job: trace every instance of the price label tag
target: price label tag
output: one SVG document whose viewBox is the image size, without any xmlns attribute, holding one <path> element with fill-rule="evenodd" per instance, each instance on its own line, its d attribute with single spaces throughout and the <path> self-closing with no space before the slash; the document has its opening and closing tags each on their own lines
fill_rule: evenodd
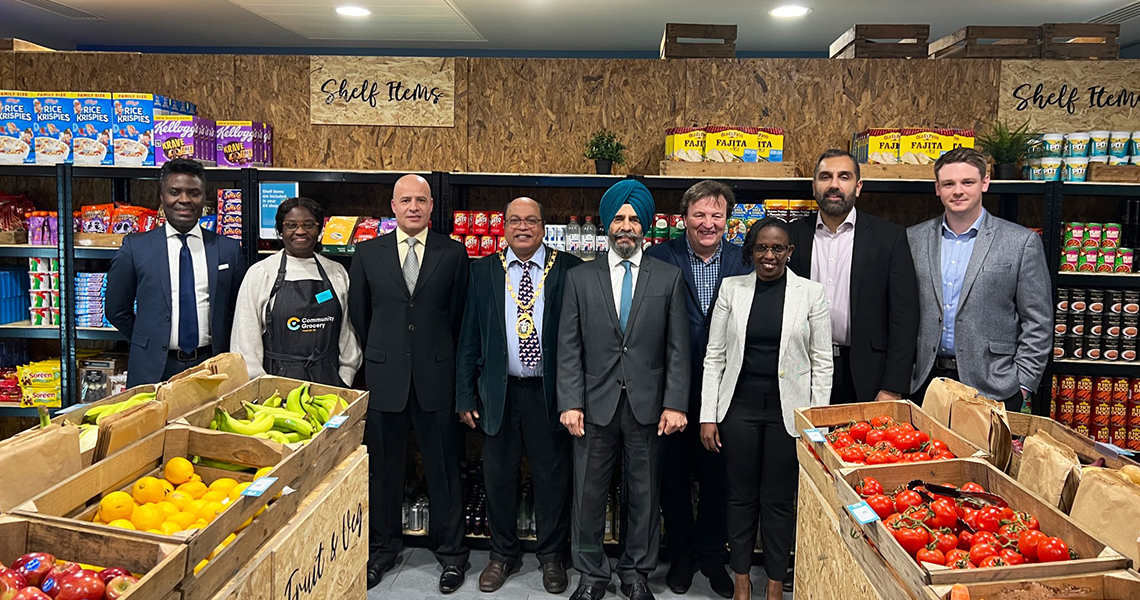
<svg viewBox="0 0 1140 600">
<path fill-rule="evenodd" d="M 346 422 L 348 416 L 344 414 L 340 414 L 335 416 L 331 418 L 325 423 L 324 428 L 339 428 L 342 424 Z"/>
<path fill-rule="evenodd" d="M 879 520 L 879 515 L 864 501 L 847 506 L 848 510 L 859 523 L 865 525 L 875 521 Z"/>
<path fill-rule="evenodd" d="M 256 480 L 244 490 L 242 492 L 242 496 L 258 497 L 271 487 L 277 481 L 277 477 L 263 477 Z"/>
<path fill-rule="evenodd" d="M 826 441 L 824 436 L 818 429 L 813 428 L 809 429 L 805 429 L 803 432 L 811 442 L 822 443 Z"/>
<path fill-rule="evenodd" d="M 1103 453 L 1108 454 L 1114 457 L 1118 457 L 1122 455 L 1128 456 L 1132 456 L 1133 452 L 1130 451 L 1110 443 L 1096 442 L 1095 447 Z"/>
</svg>

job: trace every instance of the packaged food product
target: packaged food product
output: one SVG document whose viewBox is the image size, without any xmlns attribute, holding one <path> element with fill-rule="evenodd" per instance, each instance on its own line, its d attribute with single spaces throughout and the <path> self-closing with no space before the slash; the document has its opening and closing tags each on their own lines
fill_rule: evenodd
<svg viewBox="0 0 1140 600">
<path fill-rule="evenodd" d="M 709 126 L 705 128 L 705 161 L 710 162 L 757 162 L 759 148 L 758 127 Z"/>
<path fill-rule="evenodd" d="M 1063 160 L 1064 166 L 1063 181 L 1072 182 L 1085 182 L 1086 176 L 1089 163 L 1089 158 L 1085 157 L 1068 157 Z"/>
<path fill-rule="evenodd" d="M 452 232 L 456 234 L 465 235 L 469 232 L 469 212 L 457 210 L 453 212 L 453 227 Z"/>
<path fill-rule="evenodd" d="M 895 129 L 878 128 L 867 130 L 858 135 L 860 162 L 872 164 L 898 164 L 900 160 L 900 142 L 901 130 Z"/>
<path fill-rule="evenodd" d="M 1115 262 L 1114 272 L 1123 273 L 1129 273 L 1133 272 L 1134 250 L 1129 248 L 1120 248 L 1117 253 L 1116 264 Z"/>
<path fill-rule="evenodd" d="M 145 93 L 126 93 L 120 92 L 113 94 L 114 123 L 113 130 L 114 164 L 118 166 L 155 166 L 153 137 L 153 122 L 155 110 L 155 95 Z"/>
<path fill-rule="evenodd" d="M 758 162 L 783 162 L 783 158 L 784 138 L 785 134 L 783 128 L 759 128 L 757 135 L 758 143 Z"/>
<path fill-rule="evenodd" d="M 217 155 L 216 160 L 219 167 L 235 167 L 239 168 L 250 166 L 254 163 L 254 121 L 222 121 L 216 121 Z"/>
<path fill-rule="evenodd" d="M 931 165 L 939 158 L 954 147 L 956 140 L 953 130 L 945 129 L 911 128 L 913 129 L 903 129 L 900 136 L 900 162 L 908 164 Z"/>
<path fill-rule="evenodd" d="M 488 218 L 488 229 L 490 235 L 500 236 L 504 235 L 504 214 L 501 212 L 490 212 Z"/>
<path fill-rule="evenodd" d="M 1051 133 L 1045 134 L 1041 137 L 1042 143 L 1042 157 L 1061 158 L 1064 152 L 1064 134 Z"/>
<path fill-rule="evenodd" d="M 1078 132 L 1066 134 L 1065 138 L 1064 157 L 1088 157 L 1090 134 Z"/>
<path fill-rule="evenodd" d="M 476 235 L 466 235 L 464 238 L 464 244 L 469 257 L 480 257 L 480 236 Z"/>
<path fill-rule="evenodd" d="M 114 204 L 101 204 L 99 205 L 90 205 L 83 207 L 82 230 L 85 233 L 110 233 L 116 210 Z"/>
<path fill-rule="evenodd" d="M 113 135 L 112 129 L 113 105 L 112 95 L 108 93 L 99 93 L 81 92 L 75 94 L 74 107 L 75 121 L 73 127 L 73 155 L 75 165 L 113 165 L 114 155 L 112 151 Z"/>
<path fill-rule="evenodd" d="M 482 235 L 480 238 L 480 256 L 487 256 L 495 253 L 498 247 L 498 243 L 495 236 L 487 235 Z"/>
<path fill-rule="evenodd" d="M 356 244 L 373 239 L 379 236 L 380 219 L 372 218 L 362 218 L 356 228 L 353 237 L 353 243 Z"/>
<path fill-rule="evenodd" d="M 330 247 L 342 247 L 346 246 L 351 242 L 355 228 L 360 217 L 354 216 L 334 216 L 329 218 L 325 224 L 323 234 L 321 240 L 322 245 Z"/>
<path fill-rule="evenodd" d="M 184 115 L 166 115 L 154 117 L 154 124 L 155 162 L 157 167 L 173 159 L 180 158 L 197 159 L 197 130 L 196 117 Z"/>
<path fill-rule="evenodd" d="M 1111 166 L 1121 166 L 1129 164 L 1129 156 L 1109 156 L 1107 164 Z"/>
<path fill-rule="evenodd" d="M 199 226 L 206 231 L 217 232 L 218 228 L 218 218 L 216 214 L 209 215 L 204 215 L 199 218 Z"/>
<path fill-rule="evenodd" d="M 49 165 L 72 162 L 72 148 L 73 128 L 75 120 L 75 92 L 39 92 L 32 101 L 35 114 L 35 148 L 36 164 Z"/>
<path fill-rule="evenodd" d="M 1079 264 L 1079 260 L 1081 253 L 1079 248 L 1070 247 L 1065 249 L 1064 256 L 1064 260 L 1061 265 L 1061 271 L 1070 272 L 1076 271 Z"/>
<path fill-rule="evenodd" d="M 700 162 L 705 160 L 705 139 L 706 133 L 704 128 L 690 127 L 678 127 L 667 130 L 666 145 L 666 155 L 669 160 L 688 162 Z"/>
<path fill-rule="evenodd" d="M 469 214 L 471 220 L 469 226 L 470 233 L 476 235 L 489 235 L 489 213 L 484 211 L 476 211 Z"/>
<path fill-rule="evenodd" d="M 1116 249 L 1112 248 L 1103 248 L 1099 250 L 1096 266 L 1096 272 L 1110 273 L 1115 271 L 1116 255 Z"/>
<path fill-rule="evenodd" d="M 1120 239 L 1123 228 L 1121 223 L 1107 223 L 1103 225 L 1102 232 L 1101 246 L 1103 247 L 1118 248 L 1120 244 Z"/>
<path fill-rule="evenodd" d="M 34 130 L 35 126 L 34 93 L 22 91 L 0 91 L 0 164 L 35 164 L 36 160 L 34 149 Z"/>
<path fill-rule="evenodd" d="M 975 131 L 971 129 L 956 129 L 951 130 L 954 132 L 955 140 L 955 144 L 954 148 L 962 147 L 967 148 L 975 148 Z"/>
<path fill-rule="evenodd" d="M 497 246 L 496 251 L 504 251 L 508 249 L 509 245 L 506 236 L 496 236 Z"/>
<path fill-rule="evenodd" d="M 396 219 L 392 218 L 386 218 L 381 220 L 379 230 L 379 235 L 385 235 L 392 232 L 396 230 L 397 226 Z"/>
<path fill-rule="evenodd" d="M 1042 180 L 1047 181 L 1057 181 L 1061 180 L 1062 168 L 1062 159 L 1058 158 L 1045 157 L 1041 159 L 1042 175 Z"/>
<path fill-rule="evenodd" d="M 1088 152 L 1090 157 L 1103 156 L 1107 156 L 1109 149 L 1111 131 L 1097 130 L 1089 133 L 1089 141 Z"/>
<path fill-rule="evenodd" d="M 140 232 L 148 231 L 148 218 L 154 212 L 144 207 L 134 206 L 122 206 L 114 210 L 110 228 L 107 232 L 123 235 Z"/>
</svg>

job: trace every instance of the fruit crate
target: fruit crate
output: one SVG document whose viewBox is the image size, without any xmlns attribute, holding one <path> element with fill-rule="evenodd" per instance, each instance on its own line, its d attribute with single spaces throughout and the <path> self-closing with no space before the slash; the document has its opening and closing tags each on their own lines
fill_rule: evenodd
<svg viewBox="0 0 1140 600">
<path fill-rule="evenodd" d="M 835 59 L 872 58 L 903 58 L 924 59 L 928 57 L 928 41 L 930 28 L 929 24 L 856 24 L 829 46 L 829 57 Z"/>
<path fill-rule="evenodd" d="M 119 600 L 160 600 L 179 597 L 174 588 L 182 579 L 186 570 L 187 554 L 185 546 L 137 538 L 117 533 L 93 533 L 85 529 L 65 524 L 49 523 L 14 515 L 0 515 L 0 563 L 10 565 L 17 558 L 30 552 L 47 552 L 59 560 L 96 565 L 103 568 L 122 567 L 139 576 L 139 580 Z"/>
<path fill-rule="evenodd" d="M 1109 573 L 1048 578 L 1020 581 L 965 584 L 971 598 L 991 600 L 1053 600 L 1057 598 L 1080 598 L 1086 600 L 1111 600 L 1140 598 L 1140 578 L 1133 571 L 1115 571 Z M 951 586 L 936 586 L 927 589 L 927 595 L 920 600 L 950 600 Z"/>
<path fill-rule="evenodd" d="M 83 529 L 96 534 L 118 534 L 151 542 L 187 545 L 187 556 L 179 588 L 185 600 L 197 600 L 213 593 L 297 511 L 300 493 L 279 494 L 286 488 L 303 491 L 302 479 L 308 466 L 286 447 L 259 439 L 235 434 L 199 429 L 177 424 L 171 425 L 67 479 L 15 509 L 14 514 L 53 524 Z M 203 529 L 167 535 L 116 528 L 92 522 L 101 499 L 111 492 L 129 490 L 135 481 L 146 476 L 162 477 L 164 465 L 172 458 L 195 456 L 253 467 L 275 467 L 267 476 L 277 478 L 260 496 L 240 496 Z M 208 484 L 223 476 L 242 482 L 252 481 L 253 475 L 196 466 L 195 471 Z M 266 509 L 195 574 L 195 567 L 214 552 L 223 541 L 262 508 Z"/>
<path fill-rule="evenodd" d="M 1087 465 L 1104 458 L 1106 468 L 1119 469 L 1126 465 L 1140 466 L 1136 461 L 1124 455 L 1116 453 L 1110 446 L 1097 442 L 1050 418 L 1019 413 L 1007 413 L 1011 434 L 1018 437 L 1029 437 L 1040 430 L 1074 450 L 1082 464 Z M 1020 466 L 1020 454 L 1015 452 L 1007 472 L 1016 479 Z"/>
<path fill-rule="evenodd" d="M 942 440 L 957 458 L 973 457 L 985 459 L 989 457 L 988 452 L 984 451 L 935 420 L 913 403 L 908 401 L 860 403 L 797 409 L 794 416 L 797 431 L 802 432 L 808 429 L 820 429 L 822 434 L 828 429 L 860 421 L 868 421 L 877 416 L 886 415 L 899 422 L 911 423 L 917 430 L 925 432 L 932 439 Z M 828 444 L 809 441 L 805 435 L 801 435 L 801 440 L 807 445 L 807 449 L 822 462 L 827 471 L 834 473 L 841 469 L 860 466 L 842 461 L 837 452 Z M 873 465 L 868 468 L 876 468 L 889 465 Z"/>
<path fill-rule="evenodd" d="M 1128 568 L 1130 561 L 1095 538 L 1057 509 L 1046 504 L 1007 475 L 980 459 L 958 459 L 934 462 L 898 464 L 889 466 L 846 469 L 835 478 L 838 499 L 843 507 L 854 505 L 862 500 L 853 487 L 865 477 L 873 477 L 889 492 L 915 479 L 935 483 L 947 482 L 959 486 L 971 481 L 1006 500 L 1012 509 L 1029 513 L 1039 520 L 1041 532 L 1063 539 L 1080 558 L 1068 561 L 958 570 L 936 565 L 920 564 L 901 547 L 881 520 L 876 519 L 867 524 L 860 524 L 846 507 L 839 509 L 844 522 L 862 533 L 881 554 L 892 571 L 916 598 L 924 598 L 926 586 L 1031 579 L 1104 572 Z"/>
<path fill-rule="evenodd" d="M 1110 60 L 1119 58 L 1120 45 L 1118 39 L 1120 32 L 1120 24 L 1083 23 L 1044 23 L 1040 43 L 1042 59 L 1051 60 L 1058 59 L 1087 60 L 1091 59 Z"/>
<path fill-rule="evenodd" d="M 1015 26 L 967 26 L 954 33 L 929 43 L 929 58 L 991 58 L 1014 59 L 1036 59 L 1040 53 L 1038 42 L 1041 35 L 1041 27 Z M 993 40 L 984 44 L 984 40 Z"/>
</svg>

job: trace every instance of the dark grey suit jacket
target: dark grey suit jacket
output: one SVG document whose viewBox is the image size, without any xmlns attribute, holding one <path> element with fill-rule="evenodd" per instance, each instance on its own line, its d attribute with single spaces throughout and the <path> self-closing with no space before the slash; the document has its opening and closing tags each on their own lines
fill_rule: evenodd
<svg viewBox="0 0 1140 600">
<path fill-rule="evenodd" d="M 557 394 L 559 412 L 582 408 L 588 423 L 607 426 L 615 416 L 624 383 L 633 414 L 640 424 L 649 425 L 658 423 L 663 407 L 688 412 L 691 373 L 688 322 L 684 279 L 679 268 L 643 254 L 638 272 L 625 334 L 621 332 L 607 259 L 602 258 L 567 272 L 559 330 L 559 356 Z"/>
</svg>

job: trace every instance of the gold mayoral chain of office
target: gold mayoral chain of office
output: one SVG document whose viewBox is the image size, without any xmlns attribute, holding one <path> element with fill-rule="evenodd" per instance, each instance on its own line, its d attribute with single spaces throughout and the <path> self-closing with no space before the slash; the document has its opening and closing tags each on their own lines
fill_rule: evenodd
<svg viewBox="0 0 1140 600">
<path fill-rule="evenodd" d="M 507 265 L 505 249 L 498 252 L 506 277 L 507 288 L 512 299 L 519 308 L 518 317 L 516 321 L 516 332 L 520 339 L 527 339 L 535 332 L 535 325 L 531 310 L 543 288 L 546 279 L 555 261 L 558 250 L 551 250 L 546 262 L 542 277 L 530 300 L 524 303 L 519 300 L 511 284 Z"/>
</svg>

